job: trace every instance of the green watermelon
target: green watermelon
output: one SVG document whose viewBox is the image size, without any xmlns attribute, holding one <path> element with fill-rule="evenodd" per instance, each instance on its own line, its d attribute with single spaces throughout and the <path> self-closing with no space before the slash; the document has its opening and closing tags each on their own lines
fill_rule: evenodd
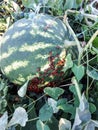
<svg viewBox="0 0 98 130">
<path fill-rule="evenodd" d="M 52 54 L 52 57 L 56 57 L 54 59 L 57 63 L 57 59 L 60 59 L 60 55 L 62 51 L 62 48 L 64 48 L 64 41 L 65 39 L 69 39 L 69 35 L 70 36 L 66 27 L 60 19 L 56 18 L 46 14 L 38 14 L 31 18 L 23 18 L 14 23 L 13 25 L 9 27 L 9 28 L 5 33 L 0 44 L 1 44 L 1 53 L 0 57 L 1 61 L 0 63 L 0 67 L 4 75 L 12 82 L 16 84 L 22 85 L 23 84 L 29 79 L 32 77 L 37 75 L 38 70 L 39 68 L 41 72 L 43 72 L 49 68 L 50 63 L 49 58 L 50 54 Z"/>
</svg>

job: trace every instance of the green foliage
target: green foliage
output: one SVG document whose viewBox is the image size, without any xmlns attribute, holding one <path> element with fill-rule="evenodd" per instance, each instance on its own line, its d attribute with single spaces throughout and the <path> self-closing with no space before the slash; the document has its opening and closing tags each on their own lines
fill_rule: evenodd
<svg viewBox="0 0 98 130">
<path fill-rule="evenodd" d="M 79 101 L 78 94 L 76 90 L 75 85 L 71 85 L 69 88 L 69 90 L 73 93 L 74 97 L 74 102 L 73 103 L 76 110 L 76 107 L 80 106 L 79 105 Z M 81 85 L 80 83 L 79 86 L 80 91 L 82 91 L 83 87 L 82 83 Z M 75 113 L 73 113 L 73 116 L 72 119 L 75 115 Z"/>
<path fill-rule="evenodd" d="M 98 71 L 94 70 L 96 69 L 91 69 L 89 70 L 88 68 L 87 73 L 87 75 L 93 79 L 96 80 L 98 80 Z"/>
<path fill-rule="evenodd" d="M 40 120 L 38 120 L 37 123 L 37 130 L 49 130 L 51 129 Z"/>
<path fill-rule="evenodd" d="M 72 57 L 71 59 L 71 54 L 69 54 L 67 55 L 65 61 L 66 59 L 64 66 L 63 65 L 63 70 L 65 73 L 68 69 L 72 68 L 73 64 Z"/>
<path fill-rule="evenodd" d="M 78 81 L 80 81 L 83 77 L 85 73 L 84 72 L 84 68 L 85 70 L 84 66 L 80 65 L 81 66 L 77 66 L 75 63 L 72 68 L 72 70 Z"/>
<path fill-rule="evenodd" d="M 24 7 L 29 8 L 35 11 L 36 12 L 40 12 L 42 8 L 43 12 L 45 12 L 45 10 L 49 10 L 47 11 L 51 13 L 51 14 L 58 15 L 63 15 L 65 10 L 75 8 L 77 8 L 81 6 L 82 2 L 81 0 L 66 0 L 66 2 L 63 0 L 52 0 L 54 1 L 50 0 L 40 0 L 42 1 L 38 0 L 32 0 L 34 1 L 30 0 L 26 1 L 28 0 L 22 0 L 22 5 L 23 3 Z"/>
<path fill-rule="evenodd" d="M 96 48 L 98 48 L 98 43 L 97 45 L 98 41 L 98 36 L 94 39 L 93 44 L 93 46 Z"/>
<path fill-rule="evenodd" d="M 32 105 L 32 100 L 31 99 L 29 99 L 29 104 L 27 108 L 27 112 L 28 112 L 27 114 L 28 114 L 28 119 L 30 120 L 27 122 L 25 127 L 21 128 L 22 130 L 27 130 L 27 129 L 29 130 L 31 128 L 35 130 L 36 129 L 36 122 L 38 121 L 36 119 L 38 119 L 37 114 L 36 114 L 36 110 L 35 110 L 34 104 Z M 18 127 L 16 127 L 16 130 L 19 128 L 19 126 Z M 33 120 L 32 120 L 33 119 Z M 35 120 L 34 119 L 35 119 Z"/>
<path fill-rule="evenodd" d="M 53 115 L 53 111 L 52 107 L 47 104 L 46 104 L 40 109 L 39 114 L 39 118 L 41 121 L 45 121 L 49 120 L 52 116 Z"/>
<path fill-rule="evenodd" d="M 25 109 L 23 107 L 19 107 L 17 108 L 16 108 L 11 119 L 10 120 L 9 122 L 8 119 L 8 115 L 7 111 L 5 112 L 4 113 L 1 117 L 0 120 L 0 128 L 3 130 L 10 130 L 11 125 L 12 126 L 17 124 L 21 124 L 19 125 L 23 127 L 25 126 L 27 121 L 28 121 L 28 116 Z M 13 127 L 11 129 L 12 130 L 15 128 Z"/>
<path fill-rule="evenodd" d="M 22 0 L 22 5 L 23 3 L 24 7 L 29 8 L 33 8 L 34 6 L 34 0 L 33 1 L 31 0 Z"/>
<path fill-rule="evenodd" d="M 58 108 L 62 110 L 66 113 L 69 113 L 73 115 L 75 113 L 75 109 L 70 103 L 69 105 L 66 101 L 66 103 L 58 105 Z"/>
<path fill-rule="evenodd" d="M 3 39 L 4 45 L 6 47 L 2 47 L 1 51 L 6 48 L 8 49 L 2 57 L 7 66 L 6 71 L 9 72 L 11 67 L 14 68 L 12 73 L 9 74 L 13 80 L 20 82 L 25 83 L 19 90 L 18 85 L 9 83 L 10 88 L 7 85 L 5 80 L 1 80 L 0 89 L 0 128 L 6 129 L 8 116 L 6 111 L 8 111 L 9 117 L 9 122 L 8 123 L 9 127 L 7 130 L 49 130 L 95 130 L 95 127 L 98 127 L 98 72 L 98 33 L 98 11 L 94 8 L 96 8 L 96 1 L 91 3 L 87 1 L 77 0 L 35 0 L 24 0 L 20 1 L 20 0 L 13 1 L 7 0 L 7 2 L 3 1 L 0 9 L 0 35 L 15 21 L 17 21 L 7 31 L 4 35 L 6 39 Z M 28 87 L 29 81 L 35 78 L 35 80 L 30 87 L 36 88 L 35 84 L 38 82 L 38 88 L 36 89 L 42 88 L 42 90 L 37 93 Z M 16 106 L 23 106 L 23 109 L 17 112 L 13 113 L 13 109 L 17 110 Z M 27 68 L 25 72 L 25 59 L 28 63 Z M 45 13 L 46 19 L 44 20 L 41 13 Z M 52 22 L 51 21 L 52 19 L 54 23 L 56 22 L 55 26 L 51 26 Z M 53 62 L 49 63 L 49 57 Z M 57 75 L 56 71 L 61 74 L 60 76 Z M 25 73 L 27 78 L 22 77 Z M 10 101 L 7 97 L 7 93 L 10 98 Z M 63 68 L 60 68 L 59 64 L 61 64 Z M 42 72 L 47 75 L 42 76 Z M 11 55 L 14 60 L 11 61 Z M 20 61 L 22 64 L 16 64 Z M 55 63 L 55 69 L 52 67 Z M 3 78 L 5 76 L 0 72 Z M 41 79 L 43 79 L 41 85 L 40 83 Z M 62 50 L 64 50 L 64 54 L 62 54 Z M 49 73 L 45 73 L 48 69 Z M 23 40 L 22 36 L 26 37 Z M 43 69 L 44 67 L 46 67 L 44 72 Z M 39 72 L 41 68 L 43 71 Z M 13 114 L 14 118 L 10 116 Z M 65 13 L 64 19 L 62 18 Z M 19 65 L 22 66 L 18 69 Z M 54 77 L 50 74 L 53 73 Z M 46 44 L 49 47 L 45 47 Z M 52 55 L 50 54 L 52 49 Z M 15 78 L 15 74 L 18 75 Z M 21 115 L 24 110 L 24 112 L 21 117 Z M 28 33 L 28 28 L 30 29 Z M 10 66 L 11 62 L 13 64 Z M 5 68 L 3 64 L 2 67 Z M 64 76 L 62 79 L 62 74 Z M 57 82 L 52 82 L 55 80 Z M 17 26 L 18 21 L 19 25 Z M 37 76 L 37 80 L 35 76 Z"/>
<path fill-rule="evenodd" d="M 91 113 L 91 114 L 95 112 L 96 111 L 96 107 L 93 103 L 89 103 L 89 109 Z"/>
<path fill-rule="evenodd" d="M 77 92 L 75 88 L 75 85 L 71 85 L 69 88 L 69 90 L 75 95 L 73 96 L 77 96 Z M 80 90 L 82 90 L 83 86 L 84 85 L 80 84 L 79 85 Z"/>
<path fill-rule="evenodd" d="M 78 8 L 82 3 L 82 0 L 66 0 L 64 7 L 66 9 Z"/>
<path fill-rule="evenodd" d="M 20 97 L 24 97 L 26 94 L 28 85 L 28 81 L 18 90 L 18 94 Z"/>
<path fill-rule="evenodd" d="M 66 119 L 62 118 L 61 118 L 59 122 L 59 130 L 71 130 L 71 122 Z"/>
<path fill-rule="evenodd" d="M 6 100 L 8 89 L 7 82 L 3 82 L 5 81 L 0 79 L 0 114 L 3 114 L 6 109 L 7 105 L 7 100 Z"/>
<path fill-rule="evenodd" d="M 98 127 L 98 121 L 91 120 L 91 115 L 89 111 L 89 105 L 84 95 L 82 95 L 82 98 L 79 106 L 76 110 L 76 113 L 74 123 L 72 127 L 72 130 L 81 129 L 82 130 L 83 129 L 88 130 L 92 130 L 90 129 L 95 130 L 95 127 Z M 67 120 L 62 118 L 59 123 L 59 130 L 71 130 L 71 123 Z"/>
<path fill-rule="evenodd" d="M 58 87 L 53 88 L 49 87 L 47 87 L 44 89 L 44 93 L 50 96 L 55 99 L 59 99 L 57 98 L 64 93 L 64 90 Z"/>
</svg>

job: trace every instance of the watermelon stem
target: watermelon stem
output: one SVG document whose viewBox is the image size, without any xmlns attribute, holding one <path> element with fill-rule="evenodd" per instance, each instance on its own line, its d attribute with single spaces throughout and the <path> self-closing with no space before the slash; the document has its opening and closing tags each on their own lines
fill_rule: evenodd
<svg viewBox="0 0 98 130">
<path fill-rule="evenodd" d="M 76 43 L 74 44 L 77 45 L 78 50 L 79 54 L 78 59 L 78 65 L 80 65 L 81 59 L 81 58 L 83 51 L 82 46 L 81 48 L 80 43 L 78 39 L 73 30 L 69 24 L 68 21 L 67 14 L 65 12 L 64 20 L 63 20 L 66 25 L 71 33 Z M 72 45 L 73 45 L 73 44 L 72 43 Z"/>
<path fill-rule="evenodd" d="M 70 13 L 75 13 L 83 15 L 85 18 L 88 18 L 95 21 L 96 22 L 98 18 L 98 16 L 97 16 L 90 14 L 85 13 L 80 11 L 74 10 L 67 10 L 65 13 L 64 20 L 63 20 L 66 25 L 72 34 L 72 35 L 74 38 L 76 42 L 76 43 L 79 53 L 78 61 L 78 65 L 80 65 L 83 53 L 86 51 L 87 51 L 88 47 L 89 48 L 93 41 L 96 37 L 98 34 L 98 30 L 93 34 L 91 38 L 83 49 L 80 45 L 80 43 L 76 36 L 74 32 L 70 26 L 68 22 L 67 14 Z"/>
</svg>

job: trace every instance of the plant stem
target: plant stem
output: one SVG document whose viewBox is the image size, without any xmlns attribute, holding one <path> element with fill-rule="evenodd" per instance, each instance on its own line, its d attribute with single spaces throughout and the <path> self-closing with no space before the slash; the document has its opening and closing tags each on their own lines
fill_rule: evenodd
<svg viewBox="0 0 98 130">
<path fill-rule="evenodd" d="M 88 96 L 89 86 L 89 78 L 87 74 L 87 83 L 86 94 L 88 100 Z M 86 55 L 87 59 L 87 70 L 88 72 L 88 67 L 89 65 L 88 60 L 89 62 L 88 55 L 89 54 Z"/>
<path fill-rule="evenodd" d="M 64 18 L 64 22 L 71 33 L 75 41 L 79 52 L 78 61 L 78 65 L 80 65 L 81 60 L 82 48 L 80 45 L 80 43 L 72 28 L 71 27 L 68 22 L 68 18 L 66 16 L 68 15 L 65 14 Z"/>
<path fill-rule="evenodd" d="M 74 13 L 83 15 L 83 16 L 92 20 L 97 21 L 98 17 L 97 15 L 89 14 L 83 12 L 83 11 L 72 10 L 68 10 L 65 12 L 69 13 L 67 12 L 72 13 Z"/>
<path fill-rule="evenodd" d="M 98 29 L 92 36 L 86 45 L 83 49 L 82 52 L 80 56 L 80 60 L 81 60 L 81 56 L 82 57 L 84 52 L 88 50 L 87 49 L 91 46 L 93 41 L 96 37 L 98 34 Z"/>
<path fill-rule="evenodd" d="M 95 39 L 98 34 L 98 29 L 92 36 L 91 38 L 86 45 L 83 50 L 84 51 L 86 51 L 92 43 L 94 39 Z"/>
<path fill-rule="evenodd" d="M 27 121 L 29 122 L 34 121 L 39 119 L 39 117 L 34 118 Z"/>
<path fill-rule="evenodd" d="M 91 89 L 91 87 L 94 81 L 94 80 L 93 78 L 89 86 L 89 89 Z"/>
<path fill-rule="evenodd" d="M 68 11 L 70 13 L 78 13 L 79 15 L 79 13 L 86 17 L 87 18 L 89 18 L 96 21 L 98 18 L 98 16 L 94 15 L 88 14 L 74 10 L 67 10 L 65 13 L 65 15 L 64 22 L 70 31 L 76 42 L 77 47 L 79 52 L 78 61 L 78 65 L 80 65 L 82 56 L 83 54 L 89 47 L 92 43 L 94 39 L 95 39 L 98 34 L 98 30 L 96 31 L 88 42 L 86 46 L 83 48 L 80 46 L 80 43 L 76 36 L 74 32 L 70 26 L 67 19 L 67 15 Z"/>
<path fill-rule="evenodd" d="M 43 95 L 34 101 L 32 102 L 28 105 L 26 106 L 28 107 L 32 105 L 33 104 L 34 104 L 39 100 L 45 96 L 47 94 L 45 94 Z"/>
<path fill-rule="evenodd" d="M 74 85 L 72 83 L 68 83 L 70 84 L 60 85 L 60 87 L 64 87 Z"/>
<path fill-rule="evenodd" d="M 79 99 L 79 101 L 81 101 L 81 97 L 82 99 L 80 88 L 78 83 L 75 77 L 73 77 L 72 80 L 72 82 L 75 86 L 76 91 Z"/>
<path fill-rule="evenodd" d="M 88 61 L 89 62 L 93 60 L 98 57 L 98 55 L 95 56 Z M 86 62 L 85 62 L 80 65 L 82 65 L 86 64 Z"/>
</svg>

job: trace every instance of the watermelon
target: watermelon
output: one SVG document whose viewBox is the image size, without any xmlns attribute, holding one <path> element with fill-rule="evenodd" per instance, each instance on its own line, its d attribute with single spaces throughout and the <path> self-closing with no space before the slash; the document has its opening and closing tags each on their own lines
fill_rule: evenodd
<svg viewBox="0 0 98 130">
<path fill-rule="evenodd" d="M 16 84 L 22 85 L 23 84 L 29 79 L 31 79 L 31 77 L 36 77 L 36 75 L 39 76 L 38 71 L 43 72 L 49 68 L 52 63 L 58 63 L 58 61 L 62 60 L 61 56 L 59 55 L 61 54 L 64 47 L 64 40 L 66 39 L 70 39 L 70 36 L 68 31 L 66 27 L 63 22 L 59 19 L 51 16 L 47 14 L 37 14 L 32 18 L 23 18 L 17 21 L 12 25 L 9 28 L 5 33 L 0 44 L 1 51 L 0 60 L 1 58 L 0 67 L 1 69 L 3 74 L 12 82 Z M 49 58 L 52 58 L 52 60 L 49 60 Z"/>
</svg>

